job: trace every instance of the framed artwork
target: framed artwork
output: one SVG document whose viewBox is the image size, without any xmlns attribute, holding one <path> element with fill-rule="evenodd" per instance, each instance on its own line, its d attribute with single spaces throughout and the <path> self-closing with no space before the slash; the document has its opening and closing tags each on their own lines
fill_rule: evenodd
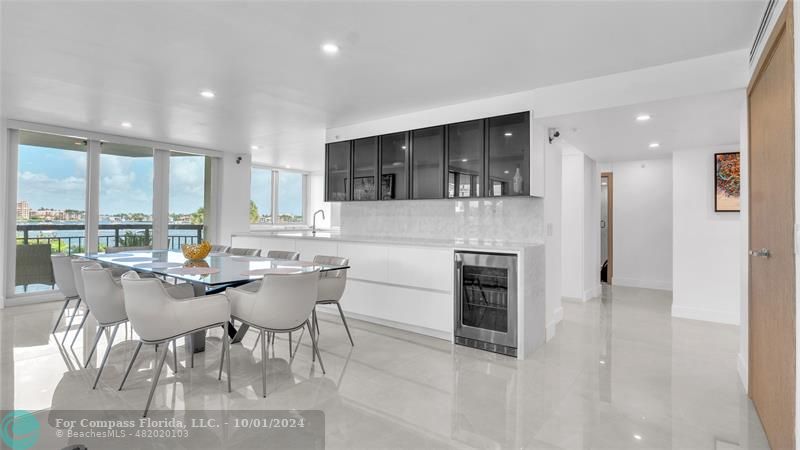
<svg viewBox="0 0 800 450">
<path fill-rule="evenodd" d="M 714 155 L 715 165 L 714 181 L 715 189 L 715 212 L 740 212 L 740 152 L 730 152 L 728 153 L 717 153 Z"/>
</svg>

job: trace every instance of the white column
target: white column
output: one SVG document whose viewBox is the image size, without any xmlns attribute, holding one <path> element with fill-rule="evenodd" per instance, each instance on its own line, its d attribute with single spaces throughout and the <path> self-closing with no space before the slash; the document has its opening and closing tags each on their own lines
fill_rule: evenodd
<svg viewBox="0 0 800 450">
<path fill-rule="evenodd" d="M 5 259 L 4 281 L 5 285 L 1 287 L 5 293 L 5 298 L 13 297 L 15 284 L 16 232 L 16 213 L 17 179 L 19 135 L 19 130 L 8 130 L 5 164 L 6 171 L 5 182 L 5 199 L 6 207 L 2 210 L 6 212 L 4 225 L 6 230 L 4 245 L 5 251 L 3 255 Z M 13 208 L 14 213 L 11 212 Z"/>
<path fill-rule="evenodd" d="M 206 157 L 206 162 L 204 198 L 205 219 L 204 228 L 204 239 L 212 243 L 221 243 L 219 230 L 220 200 L 221 189 L 217 188 L 221 185 L 221 158 L 213 157 Z"/>
<path fill-rule="evenodd" d="M 85 218 L 85 252 L 96 252 L 98 248 L 99 220 L 99 202 L 100 180 L 100 156 L 102 151 L 101 142 L 97 140 L 90 139 L 88 143 L 86 177 Z"/>
<path fill-rule="evenodd" d="M 153 230 L 152 241 L 154 249 L 167 249 L 168 241 L 169 207 L 169 174 L 170 154 L 169 150 L 154 149 L 154 166 L 153 189 Z"/>
</svg>

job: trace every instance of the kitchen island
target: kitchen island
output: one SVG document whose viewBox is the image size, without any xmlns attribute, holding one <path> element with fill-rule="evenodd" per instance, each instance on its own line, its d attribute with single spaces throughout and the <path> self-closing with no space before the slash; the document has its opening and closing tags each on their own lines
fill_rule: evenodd
<svg viewBox="0 0 800 450">
<path fill-rule="evenodd" d="M 349 317 L 448 340 L 454 342 L 454 255 L 456 251 L 468 251 L 516 255 L 518 260 L 517 290 L 518 294 L 517 314 L 518 358 L 526 357 L 545 341 L 544 244 L 537 242 L 517 242 L 470 239 L 425 239 L 394 237 L 356 236 L 327 231 L 318 231 L 315 235 L 309 230 L 289 231 L 257 231 L 233 233 L 231 246 L 261 249 L 263 254 L 270 250 L 299 251 L 302 260 L 311 260 L 316 255 L 330 255 L 350 258 L 347 287 L 341 305 Z M 320 305 L 320 311 L 326 311 L 326 307 Z"/>
</svg>

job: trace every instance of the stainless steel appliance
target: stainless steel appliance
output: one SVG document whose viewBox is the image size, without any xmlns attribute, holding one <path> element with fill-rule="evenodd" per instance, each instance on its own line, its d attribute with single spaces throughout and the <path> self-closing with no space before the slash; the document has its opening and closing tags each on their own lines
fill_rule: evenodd
<svg viewBox="0 0 800 450">
<path fill-rule="evenodd" d="M 517 255 L 456 251 L 455 256 L 455 343 L 511 356 L 517 355 Z"/>
</svg>

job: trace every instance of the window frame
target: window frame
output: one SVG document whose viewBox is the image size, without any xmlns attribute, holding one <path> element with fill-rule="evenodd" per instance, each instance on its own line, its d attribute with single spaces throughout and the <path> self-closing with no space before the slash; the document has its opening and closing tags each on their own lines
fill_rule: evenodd
<svg viewBox="0 0 800 450">
<path fill-rule="evenodd" d="M 86 201 L 84 231 L 84 240 L 86 248 L 96 248 L 98 239 L 99 223 L 100 166 L 101 142 L 111 142 L 152 148 L 154 153 L 153 194 L 153 245 L 159 245 L 155 235 L 157 228 L 163 235 L 163 245 L 166 245 L 169 218 L 168 213 L 169 183 L 169 156 L 172 152 L 192 154 L 212 158 L 211 179 L 206 181 L 212 184 L 218 179 L 224 152 L 197 147 L 193 147 L 58 126 L 8 119 L 2 123 L 5 140 L 2 144 L 6 147 L 6 167 L 0 170 L 5 176 L 5 202 L 7 206 L 16 204 L 18 191 L 19 131 L 58 135 L 87 141 L 87 162 L 85 195 Z M 32 304 L 42 301 L 47 301 L 56 296 L 60 296 L 57 289 L 43 292 L 16 293 L 14 283 L 16 271 L 16 214 L 5 213 L 3 225 L 6 235 L 2 248 L 3 267 L 2 288 L 5 299 L 5 306 Z M 212 235 L 218 232 L 220 198 L 212 193 L 210 200 L 211 213 L 204 225 L 204 233 L 213 228 Z M 166 161 L 156 162 L 156 156 L 160 151 Z"/>
<path fill-rule="evenodd" d="M 251 163 L 251 171 L 255 169 L 270 170 L 272 175 L 271 182 L 271 196 L 270 200 L 271 204 L 272 218 L 271 222 L 250 224 L 250 230 L 264 230 L 284 228 L 300 227 L 304 228 L 308 226 L 308 216 L 307 212 L 308 200 L 308 172 L 301 170 L 283 168 L 264 164 Z M 278 206 L 280 172 L 300 174 L 302 177 L 301 187 L 302 191 L 301 196 L 301 209 L 303 212 L 303 221 L 298 223 L 280 223 L 279 218 Z M 252 178 L 251 180 L 251 190 L 252 188 Z"/>
</svg>

